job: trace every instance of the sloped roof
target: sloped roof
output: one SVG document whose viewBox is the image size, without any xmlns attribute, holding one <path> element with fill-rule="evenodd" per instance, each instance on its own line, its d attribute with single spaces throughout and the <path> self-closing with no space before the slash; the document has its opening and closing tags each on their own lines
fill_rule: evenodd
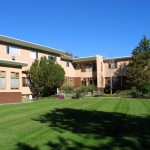
<svg viewBox="0 0 150 150">
<path fill-rule="evenodd" d="M 66 52 L 64 51 L 59 50 L 52 48 L 47 47 L 42 45 L 40 45 L 33 43 L 21 40 L 8 37 L 1 35 L 0 36 L 0 41 L 6 43 L 19 46 L 31 49 L 33 49 L 37 50 L 51 53 L 61 55 L 65 55 Z"/>
</svg>

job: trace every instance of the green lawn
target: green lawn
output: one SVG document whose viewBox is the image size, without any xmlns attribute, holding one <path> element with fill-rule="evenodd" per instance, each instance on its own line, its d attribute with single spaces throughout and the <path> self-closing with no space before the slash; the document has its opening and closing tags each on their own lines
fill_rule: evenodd
<svg viewBox="0 0 150 150">
<path fill-rule="evenodd" d="M 141 150 L 150 150 L 150 100 L 134 99 L 110 98 L 85 98 L 78 100 L 71 99 L 66 100 L 46 99 L 30 103 L 18 104 L 4 105 L 0 105 L 0 149 L 5 150 L 74 150 Z"/>
</svg>

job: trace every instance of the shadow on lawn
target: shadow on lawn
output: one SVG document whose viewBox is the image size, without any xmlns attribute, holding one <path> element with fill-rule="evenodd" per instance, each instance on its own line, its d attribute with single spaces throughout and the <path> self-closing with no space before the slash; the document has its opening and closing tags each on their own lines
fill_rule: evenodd
<svg viewBox="0 0 150 150">
<path fill-rule="evenodd" d="M 30 145 L 23 143 L 19 142 L 17 145 L 17 149 L 15 150 L 39 150 L 39 148 L 37 147 L 31 147 Z"/>
<path fill-rule="evenodd" d="M 133 116 L 125 114 L 120 113 L 116 113 L 97 111 L 80 110 L 74 109 L 65 108 L 63 109 L 56 109 L 49 113 L 40 116 L 34 121 L 38 121 L 42 123 L 48 123 L 49 127 L 61 133 L 57 138 L 57 141 L 54 142 L 50 141 L 45 144 L 52 150 L 78 150 L 82 149 L 91 150 L 150 150 L 150 116 L 144 117 Z M 67 131 L 69 131 L 75 134 L 84 139 L 84 143 L 83 141 L 79 141 L 73 137 L 67 137 L 62 135 Z M 95 140 L 97 144 L 91 145 L 87 144 L 88 140 Z M 106 142 L 108 137 L 111 141 Z M 25 150 L 24 148 L 20 150 Z"/>
</svg>

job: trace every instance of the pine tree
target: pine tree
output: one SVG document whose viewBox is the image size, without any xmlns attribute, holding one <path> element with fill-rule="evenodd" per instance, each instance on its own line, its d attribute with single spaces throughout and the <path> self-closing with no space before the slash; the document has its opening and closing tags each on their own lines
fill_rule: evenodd
<svg viewBox="0 0 150 150">
<path fill-rule="evenodd" d="M 29 86 L 32 93 L 34 97 L 39 98 L 42 96 L 49 96 L 59 87 L 64 83 L 64 79 L 65 72 L 63 68 L 58 64 L 51 60 L 46 58 L 47 57 L 41 57 L 41 59 L 39 60 L 35 60 L 32 65 L 31 64 L 30 70 L 26 71 L 27 77 L 28 77 L 30 82 L 30 86 Z"/>
<path fill-rule="evenodd" d="M 142 92 L 142 94 L 148 93 L 150 88 L 150 41 L 144 36 L 142 40 L 140 42 L 138 46 L 133 50 L 132 55 L 132 59 L 129 64 L 128 67 L 127 72 L 129 80 L 131 86 L 135 86 L 139 92 Z"/>
</svg>

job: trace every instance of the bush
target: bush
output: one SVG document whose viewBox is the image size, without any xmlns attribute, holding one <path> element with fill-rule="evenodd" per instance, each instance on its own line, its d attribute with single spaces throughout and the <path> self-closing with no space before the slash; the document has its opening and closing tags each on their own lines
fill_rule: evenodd
<svg viewBox="0 0 150 150">
<path fill-rule="evenodd" d="M 93 94 L 93 91 L 97 91 L 98 90 L 97 87 L 92 85 L 93 86 L 88 86 L 87 89 L 88 92 L 92 92 Z"/>
<path fill-rule="evenodd" d="M 74 91 L 74 87 L 70 86 L 65 86 L 60 89 L 65 92 L 67 94 L 73 93 Z"/>
<path fill-rule="evenodd" d="M 118 95 L 118 96 L 122 97 L 131 96 L 131 90 L 123 90 L 119 92 Z"/>
<path fill-rule="evenodd" d="M 132 87 L 130 90 L 132 98 L 133 97 L 137 97 L 139 94 L 136 88 L 137 87 Z"/>
<path fill-rule="evenodd" d="M 80 89 L 76 89 L 76 98 L 78 99 L 83 97 L 83 96 Z"/>
<path fill-rule="evenodd" d="M 136 87 L 133 87 L 129 90 L 120 91 L 118 95 L 122 97 L 130 96 L 134 97 L 141 96 L 143 94 L 137 90 Z"/>
</svg>

